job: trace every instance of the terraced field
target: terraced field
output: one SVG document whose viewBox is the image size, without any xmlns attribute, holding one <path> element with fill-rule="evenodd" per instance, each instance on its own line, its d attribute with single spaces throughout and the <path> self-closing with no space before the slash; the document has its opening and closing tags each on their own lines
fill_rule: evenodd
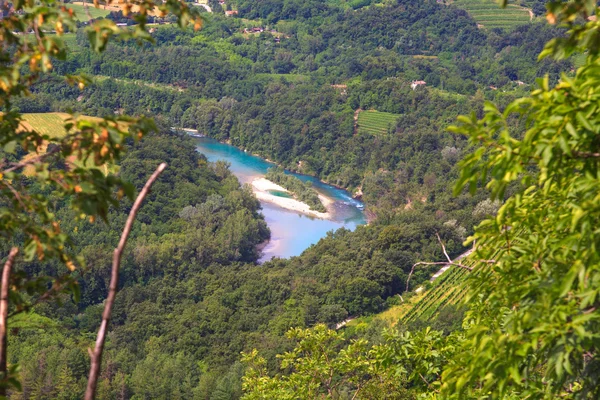
<svg viewBox="0 0 600 400">
<path fill-rule="evenodd" d="M 69 48 L 69 50 L 74 51 L 77 49 L 76 33 L 66 33 L 61 36 L 61 37 L 64 42 Z"/>
<path fill-rule="evenodd" d="M 71 116 L 66 113 L 25 113 L 23 116 L 24 123 L 22 124 L 27 128 L 34 129 L 41 134 L 48 135 L 51 137 L 59 138 L 65 136 L 66 132 L 64 128 L 65 120 Z"/>
<path fill-rule="evenodd" d="M 367 111 L 361 111 L 358 115 L 357 125 L 359 134 L 382 135 L 386 135 L 390 132 L 394 132 L 397 121 L 400 115 L 391 113 L 381 112 L 373 110 L 369 110 Z"/>
<path fill-rule="evenodd" d="M 443 273 L 435 282 L 433 287 L 427 292 L 425 296 L 421 299 L 404 315 L 400 318 L 400 322 L 405 324 L 417 320 L 428 321 L 435 317 L 443 307 L 450 305 L 456 305 L 463 299 L 466 292 L 465 287 L 466 279 L 470 272 L 466 269 L 455 266 L 451 266 L 448 270 Z"/>
<path fill-rule="evenodd" d="M 369 324 L 374 320 L 383 320 L 390 326 L 394 326 L 397 324 L 404 325 L 418 320 L 425 321 L 430 321 L 434 319 L 445 306 L 461 304 L 467 292 L 466 288 L 467 278 L 471 272 L 463 268 L 452 266 L 435 280 L 433 286 L 426 292 L 415 293 L 409 298 L 403 299 L 401 304 L 392 307 L 378 314 L 356 318 L 347 323 L 348 327 L 357 326 L 363 323 Z M 463 265 L 469 265 L 469 261 L 463 261 Z"/>
<path fill-rule="evenodd" d="M 87 21 L 91 18 L 93 19 L 105 17 L 112 11 L 121 11 L 124 9 L 125 3 L 118 3 L 114 2 L 109 5 L 100 5 L 99 8 L 95 8 L 93 3 L 88 0 L 86 3 L 79 1 L 67 4 L 67 8 L 71 8 L 76 14 L 78 20 L 83 21 Z M 149 15 L 156 16 L 160 16 L 160 12 L 156 9 L 148 12 Z M 140 9 L 138 5 L 132 5 L 131 11 L 135 13 Z M 87 2 L 87 13 L 85 8 Z"/>
<path fill-rule="evenodd" d="M 531 17 L 528 9 L 519 6 L 515 4 L 508 4 L 506 8 L 502 9 L 495 0 L 456 0 L 453 4 L 467 11 L 473 18 L 476 22 L 486 28 L 502 28 L 509 29 L 519 25 L 526 24 L 530 22 Z"/>
<path fill-rule="evenodd" d="M 455 306 L 464 304 L 468 289 L 467 285 L 473 284 L 474 280 L 467 280 L 471 275 L 480 276 L 483 269 L 473 271 L 453 265 L 447 269 L 433 281 L 432 287 L 425 291 L 414 291 L 403 297 L 399 295 L 401 302 L 377 314 L 352 318 L 344 326 L 355 328 L 364 324 L 368 325 L 376 320 L 383 321 L 389 326 L 404 325 L 417 321 L 429 322 L 435 319 L 443 308 L 451 305 Z M 453 260 L 467 267 L 476 267 L 470 251 Z M 498 257 L 499 251 L 492 258 Z"/>
</svg>

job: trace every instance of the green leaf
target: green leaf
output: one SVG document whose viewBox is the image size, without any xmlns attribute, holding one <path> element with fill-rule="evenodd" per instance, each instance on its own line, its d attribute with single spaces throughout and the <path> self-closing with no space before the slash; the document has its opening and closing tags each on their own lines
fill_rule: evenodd
<svg viewBox="0 0 600 400">
<path fill-rule="evenodd" d="M 594 132 L 594 130 L 588 119 L 584 116 L 582 112 L 577 112 L 576 114 L 576 118 L 581 125 L 583 125 L 583 127 L 589 131 Z"/>
<path fill-rule="evenodd" d="M 575 280 L 578 274 L 578 267 L 574 266 L 570 268 L 568 273 L 562 278 L 562 283 L 560 287 L 560 297 L 564 297 L 568 292 L 572 290 L 572 287 Z"/>
<path fill-rule="evenodd" d="M 5 144 L 3 148 L 4 148 L 4 151 L 11 154 L 15 152 L 15 150 L 17 142 L 14 140 Z"/>
</svg>

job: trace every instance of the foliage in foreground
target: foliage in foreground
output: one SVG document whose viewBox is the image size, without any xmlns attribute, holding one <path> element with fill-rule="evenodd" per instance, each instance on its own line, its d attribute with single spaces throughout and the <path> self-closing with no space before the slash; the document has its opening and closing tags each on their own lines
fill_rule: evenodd
<svg viewBox="0 0 600 400">
<path fill-rule="evenodd" d="M 2 281 L 3 294 L 0 304 L 0 396 L 5 396 L 7 387 L 21 388 L 14 372 L 19 368 L 15 363 L 7 371 L 6 324 L 8 315 L 13 316 L 30 309 L 36 304 L 56 297 L 63 293 L 71 293 L 78 301 L 80 292 L 76 277 L 85 261 L 72 250 L 69 234 L 62 229 L 62 221 L 56 217 L 56 203 L 66 202 L 77 218 L 94 220 L 99 217 L 106 221 L 111 207 L 118 207 L 122 196 L 133 198 L 134 187 L 119 176 L 111 173 L 106 174 L 98 167 L 119 162 L 124 152 L 126 142 L 133 138 L 138 139 L 156 127 L 149 118 L 112 117 L 96 120 L 69 118 L 64 123 L 66 135 L 59 137 L 37 131 L 22 123 L 23 117 L 13 105 L 14 98 L 27 96 L 34 83 L 53 71 L 55 62 L 66 59 L 67 47 L 62 38 L 67 31 L 76 29 L 77 21 L 74 11 L 53 1 L 29 1 L 1 2 L 0 37 L 0 139 L 1 153 L 0 170 L 0 234 L 4 239 L 3 250 L 11 249 L 3 268 Z M 145 23 L 146 12 L 155 8 L 165 13 L 172 12 L 182 27 L 194 19 L 196 28 L 200 28 L 201 18 L 183 2 L 172 0 L 156 5 L 150 1 L 137 1 L 142 11 L 137 18 L 139 24 L 134 30 L 120 29 L 111 21 L 106 20 L 94 22 L 86 30 L 90 47 L 97 52 L 103 51 L 110 39 L 150 40 Z M 23 268 L 12 274 L 12 268 L 15 263 L 59 260 L 61 267 L 48 274 L 33 274 Z M 88 81 L 82 76 L 67 76 L 67 82 L 83 89 Z M 24 174 L 27 166 L 35 168 L 35 173 Z M 84 168 L 88 161 L 92 168 Z M 45 193 L 38 192 L 40 186 Z"/>
<path fill-rule="evenodd" d="M 407 389 L 408 385 L 420 391 L 427 391 L 438 378 L 441 368 L 451 354 L 458 335 L 445 336 L 441 333 L 427 329 L 414 334 L 409 332 L 401 333 L 393 331 L 385 333 L 385 343 L 373 347 L 364 339 L 346 340 L 344 333 L 328 329 L 322 324 L 310 329 L 292 329 L 286 334 L 289 338 L 295 340 L 296 344 L 293 350 L 280 356 L 282 373 L 272 377 L 267 374 L 265 359 L 259 356 L 256 350 L 243 355 L 243 362 L 249 366 L 243 381 L 243 387 L 247 393 L 243 398 L 247 400 L 272 399 L 308 399 L 327 398 L 407 400 L 416 398 L 415 392 Z"/>
<path fill-rule="evenodd" d="M 478 242 L 475 258 L 483 261 L 478 268 L 482 271 L 471 284 L 471 311 L 467 318 L 471 325 L 467 331 L 468 338 L 456 363 L 444 373 L 444 389 L 458 398 L 472 392 L 475 385 L 499 398 L 512 391 L 533 398 L 560 396 L 584 398 L 600 396 L 598 361 L 600 318 L 600 258 L 598 246 L 600 242 L 600 158 L 599 150 L 600 114 L 600 61 L 597 48 L 591 46 L 586 64 L 578 70 L 574 80 L 563 75 L 561 83 L 551 89 L 545 79 L 532 96 L 515 102 L 501 112 L 491 104 L 486 105 L 486 116 L 481 120 L 463 119 L 456 131 L 467 134 L 478 149 L 463 161 L 463 174 L 457 189 L 490 177 L 488 187 L 495 198 L 500 198 L 511 181 L 520 181 L 522 189 L 506 201 L 496 217 L 481 224 L 472 239 Z M 506 128 L 506 120 L 515 116 L 528 119 L 528 128 L 522 140 L 516 140 Z M 600 26 L 595 22 L 586 25 L 587 35 L 596 35 Z M 561 53 L 566 50 L 551 44 L 548 49 Z M 575 41 L 578 51 L 587 44 Z"/>
</svg>

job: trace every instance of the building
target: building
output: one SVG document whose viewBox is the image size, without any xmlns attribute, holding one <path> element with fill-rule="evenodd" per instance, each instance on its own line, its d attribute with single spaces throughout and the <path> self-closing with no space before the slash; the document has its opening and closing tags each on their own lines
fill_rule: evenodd
<svg viewBox="0 0 600 400">
<path fill-rule="evenodd" d="M 418 86 L 422 86 L 426 85 L 426 82 L 421 80 L 417 80 L 419 81 L 413 81 L 411 84 L 412 91 L 413 90 L 415 90 Z"/>
<path fill-rule="evenodd" d="M 339 91 L 340 94 L 345 95 L 347 94 L 347 85 L 343 84 L 332 84 L 331 87 Z"/>
<path fill-rule="evenodd" d="M 255 27 L 253 28 L 244 28 L 243 32 L 247 34 L 254 34 L 261 33 L 265 31 L 263 28 L 259 27 Z"/>
</svg>

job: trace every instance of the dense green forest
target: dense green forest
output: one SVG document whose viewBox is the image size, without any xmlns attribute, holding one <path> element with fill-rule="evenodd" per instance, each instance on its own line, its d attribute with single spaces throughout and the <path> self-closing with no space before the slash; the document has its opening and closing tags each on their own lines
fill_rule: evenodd
<svg viewBox="0 0 600 400">
<path fill-rule="evenodd" d="M 481 31 L 463 10 L 434 3 L 403 1 L 389 5 L 349 12 L 343 7 L 327 7 L 315 16 L 291 21 L 282 18 L 277 23 L 257 20 L 252 24 L 274 29 L 287 35 L 278 43 L 270 31 L 248 36 L 244 34 L 245 20 L 213 15 L 201 32 L 182 31 L 175 27 L 158 26 L 151 35 L 156 43 L 140 46 L 132 42 L 110 44 L 104 53 L 92 52 L 81 29 L 69 44 L 72 51 L 66 61 L 57 63 L 54 74 L 33 86 L 34 96 L 16 100 L 15 105 L 23 112 L 35 112 L 72 110 L 99 116 L 123 113 L 137 115 L 160 115 L 175 126 L 197 129 L 206 134 L 275 161 L 290 170 L 316 176 L 327 182 L 356 191 L 367 185 L 365 200 L 373 213 L 403 207 L 419 199 L 447 194 L 447 180 L 436 181 L 435 177 L 447 174 L 465 146 L 463 138 L 445 133 L 445 129 L 458 115 L 481 109 L 486 99 L 505 104 L 527 92 L 535 83 L 535 78 L 548 73 L 553 80 L 570 67 L 570 62 L 544 60 L 538 63 L 535 58 L 548 40 L 561 32 L 555 27 L 543 24 L 531 24 L 520 26 L 511 31 Z M 354 116 L 357 109 L 371 109 L 398 114 L 399 118 L 392 135 L 355 135 Z M 83 92 L 64 83 L 58 75 L 84 73 L 97 77 Z M 412 91 L 410 84 L 417 79 L 428 83 Z"/>
<path fill-rule="evenodd" d="M 465 233 L 454 226 L 441 223 L 424 211 L 398 216 L 394 223 L 362 227 L 354 232 L 343 230 L 333 233 L 299 257 L 256 265 L 256 245 L 268 237 L 268 230 L 258 212 L 258 203 L 248 188 L 242 188 L 225 164 L 210 165 L 196 152 L 190 139 L 171 134 L 149 136 L 131 149 L 121 162 L 121 174 L 139 188 L 144 181 L 139 172 L 161 160 L 173 166 L 158 182 L 139 217 L 122 264 L 121 289 L 115 307 L 105 361 L 108 369 L 101 379 L 99 397 L 111 398 L 123 392 L 147 397 L 196 396 L 203 398 L 218 390 L 232 395 L 240 391 L 242 368 L 237 364 L 241 351 L 255 347 L 272 354 L 288 349 L 289 343 L 283 336 L 289 328 L 313 326 L 317 321 L 333 325 L 351 315 L 376 312 L 386 307 L 386 299 L 402 291 L 411 265 L 418 260 L 439 257 L 440 248 L 430 237 L 438 231 L 453 254 L 460 250 Z M 77 219 L 66 210 L 59 212 L 64 229 L 74 232 L 73 241 L 87 261 L 85 273 L 80 279 L 81 300 L 75 305 L 66 297 L 61 305 L 44 304 L 38 307 L 21 331 L 11 337 L 11 361 L 21 364 L 26 398 L 65 393 L 73 397 L 81 396 L 87 374 L 86 348 L 99 323 L 109 276 L 103 266 L 118 238 L 112 226 L 121 224 L 126 214 L 116 211 L 110 213 L 111 226 Z M 45 263 L 24 267 L 46 273 L 50 266 Z M 428 276 L 426 269 L 415 276 L 416 283 Z M 40 341 L 39 329 L 51 329 Z M 67 359 L 81 360 L 75 365 L 61 363 Z M 159 370 L 163 381 L 156 381 L 155 372 Z"/>
<path fill-rule="evenodd" d="M 2 165 L 15 165 L 48 137 L 18 136 L 13 112 L 72 111 L 95 117 L 154 116 L 156 125 L 139 120 L 121 134 L 117 123 L 92 127 L 77 122 L 82 138 L 49 146 L 34 175 L 0 175 L 2 255 L 24 242 L 27 254 L 16 258 L 14 285 L 8 335 L 8 366 L 19 366 L 18 382 L 0 381 L 13 399 L 75 399 L 83 397 L 90 370 L 88 349 L 93 347 L 111 282 L 110 260 L 133 203 L 132 192 L 141 192 L 150 172 L 163 161 L 169 164 L 150 190 L 133 226 L 120 265 L 118 293 L 112 310 L 96 398 L 143 399 L 335 398 L 410 399 L 428 395 L 446 398 L 594 398 L 596 394 L 596 273 L 570 266 L 595 265 L 597 164 L 596 94 L 575 84 L 586 48 L 579 43 L 553 58 L 536 59 L 551 39 L 567 35 L 566 28 L 535 21 L 509 28 L 481 28 L 468 12 L 456 5 L 431 0 L 279 1 L 231 0 L 225 6 L 239 14 L 204 13 L 201 31 L 172 24 L 145 26 L 153 43 L 137 40 L 111 41 L 101 53 L 94 31 L 80 22 L 66 25 L 64 48 L 17 65 L 16 71 L 32 78 L 2 92 Z M 313 176 L 352 192 L 364 200 L 372 222 L 353 231 L 340 228 L 292 259 L 274 259 L 259 265 L 260 245 L 269 239 L 269 229 L 250 187 L 241 185 L 225 162 L 211 163 L 196 150 L 193 139 L 173 132 L 173 127 L 189 128 L 277 162 L 281 167 Z M 443 261 L 453 259 L 472 246 L 471 234 L 482 247 L 461 269 L 472 281 L 471 307 L 451 305 L 429 315 L 427 320 L 374 318 L 419 296 L 405 290 L 424 287 Z M 361 110 L 376 110 L 397 116 L 397 122 L 379 135 L 358 129 L 357 120 Z M 136 35 L 140 15 L 113 12 L 96 23 L 126 22 L 122 37 Z M 96 169 L 69 168 L 70 157 L 82 157 L 81 147 L 92 153 Z M 295 182 L 283 185 L 312 206 L 322 205 L 311 189 L 290 189 Z M 543 231 L 569 231 L 563 246 L 558 236 L 547 245 Z M 542 92 L 529 103 L 518 99 L 529 94 L 543 75 Z M 554 328 L 553 334 L 536 334 L 535 318 Z M 2 52 L 7 60 L 23 51 L 11 41 Z M 555 131 L 551 111 L 571 122 Z M 532 344 L 524 350 L 505 343 L 507 337 Z M 175 21 L 182 10 L 173 5 L 166 20 Z M 585 104 L 548 105 L 549 98 Z M 467 115 L 453 131 L 447 131 L 459 115 Z M 338 330 L 347 320 L 362 316 L 359 322 Z M 543 213 L 558 208 L 561 221 Z M 592 52 L 586 62 L 597 67 L 597 56 Z M 97 172 L 109 164 L 116 174 Z M 76 270 L 72 260 L 84 260 Z"/>
</svg>

